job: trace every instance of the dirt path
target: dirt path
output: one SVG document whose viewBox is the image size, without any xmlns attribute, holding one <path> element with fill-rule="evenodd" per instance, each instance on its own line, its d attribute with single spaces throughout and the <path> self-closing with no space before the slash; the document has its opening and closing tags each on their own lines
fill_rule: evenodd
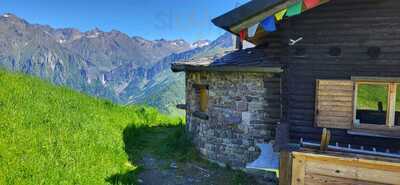
<svg viewBox="0 0 400 185">
<path fill-rule="evenodd" d="M 245 173 L 230 170 L 207 164 L 203 164 L 196 162 L 175 163 L 174 161 L 170 161 L 158 159 L 149 155 L 145 155 L 140 163 L 144 168 L 142 172 L 138 176 L 138 180 L 139 184 L 148 185 L 225 185 L 244 184 L 258 185 L 253 178 L 244 174 Z"/>
<path fill-rule="evenodd" d="M 232 170 L 228 168 L 223 168 L 200 159 L 194 148 L 190 143 L 190 139 L 186 137 L 183 125 L 173 127 L 149 127 L 127 128 L 124 132 L 125 149 L 133 166 L 141 167 L 131 173 L 123 174 L 117 174 L 109 179 L 113 182 L 120 182 L 125 185 L 137 184 L 142 185 L 258 185 L 254 177 L 239 171 Z M 275 185 L 275 182 L 266 182 L 264 180 L 263 185 Z"/>
</svg>

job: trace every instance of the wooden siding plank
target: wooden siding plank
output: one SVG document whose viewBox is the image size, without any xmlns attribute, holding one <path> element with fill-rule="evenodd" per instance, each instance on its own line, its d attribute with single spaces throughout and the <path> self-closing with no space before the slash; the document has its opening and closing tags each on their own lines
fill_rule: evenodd
<svg viewBox="0 0 400 185">
<path fill-rule="evenodd" d="M 353 92 L 353 88 L 352 90 L 340 91 L 336 90 L 332 90 L 324 89 L 319 92 L 319 96 L 336 96 L 351 97 L 350 94 L 351 96 Z"/>
<path fill-rule="evenodd" d="M 320 83 L 320 88 L 323 89 L 333 91 L 351 91 L 353 90 L 353 86 L 347 85 L 337 85 L 333 87 L 334 86 L 328 85 L 321 85 Z"/>
<path fill-rule="evenodd" d="M 362 181 L 350 179 L 334 177 L 321 175 L 315 174 L 306 174 L 305 177 L 305 185 L 384 185 L 386 184 Z"/>
<path fill-rule="evenodd" d="M 320 102 L 319 105 L 324 106 L 342 106 L 346 107 L 348 106 L 348 102 L 344 101 L 333 101 L 325 100 L 327 101 Z"/>
<path fill-rule="evenodd" d="M 352 96 L 319 96 L 319 100 L 324 101 L 330 101 L 345 102 L 352 101 Z"/>
<path fill-rule="evenodd" d="M 338 122 L 351 122 L 353 120 L 352 117 L 352 116 L 345 117 L 331 116 L 320 116 L 319 121 L 321 122 L 328 123 L 333 122 L 331 123 Z"/>
<path fill-rule="evenodd" d="M 342 112 L 336 111 L 338 112 L 331 112 L 325 111 L 323 112 L 319 112 L 320 116 L 323 117 L 343 117 L 348 118 L 353 116 L 353 112 Z"/>
<path fill-rule="evenodd" d="M 334 86 L 333 87 L 334 89 L 334 87 L 339 85 L 342 86 L 347 86 L 351 87 L 353 86 L 352 83 L 351 83 L 347 80 L 320 80 L 319 83 L 320 87 Z"/>
<path fill-rule="evenodd" d="M 353 109 L 352 105 L 346 105 L 334 106 L 330 106 L 320 105 L 319 104 L 318 109 L 321 113 L 323 111 L 327 111 L 344 112 L 352 112 L 352 107 Z M 319 101 L 321 101 L 320 99 Z M 347 104 L 349 104 L 348 102 Z"/>
</svg>

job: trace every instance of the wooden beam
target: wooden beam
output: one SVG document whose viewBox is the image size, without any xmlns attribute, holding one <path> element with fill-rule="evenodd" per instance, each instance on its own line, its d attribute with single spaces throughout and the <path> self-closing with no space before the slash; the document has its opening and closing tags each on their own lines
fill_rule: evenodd
<svg viewBox="0 0 400 185">
<path fill-rule="evenodd" d="M 175 68 L 174 72 L 187 71 L 199 72 L 202 71 L 221 72 L 245 72 L 264 73 L 282 73 L 283 71 L 284 70 L 280 67 L 258 67 L 234 66 L 218 67 L 198 66 L 181 66 Z"/>
<path fill-rule="evenodd" d="M 380 130 L 372 129 L 374 130 L 360 129 L 355 129 L 347 130 L 347 133 L 351 135 L 366 136 L 380 138 L 391 138 L 400 139 L 400 130 L 398 126 L 393 128 L 389 131 Z"/>
<path fill-rule="evenodd" d="M 396 135 L 399 135 L 400 130 L 400 126 L 397 126 L 390 128 L 385 125 L 369 124 L 367 124 L 363 123 L 365 124 L 361 124 L 355 129 L 363 129 L 371 131 L 382 131 L 391 132 L 395 132 L 399 133 Z"/>
<path fill-rule="evenodd" d="M 363 76 L 352 76 L 351 79 L 355 81 L 373 82 L 378 82 L 395 83 L 400 83 L 400 78 L 398 77 L 379 77 Z"/>
</svg>

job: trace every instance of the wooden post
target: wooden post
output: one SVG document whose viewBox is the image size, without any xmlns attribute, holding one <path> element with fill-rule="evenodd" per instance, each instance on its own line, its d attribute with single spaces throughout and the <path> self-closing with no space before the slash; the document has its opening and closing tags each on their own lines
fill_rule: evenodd
<svg viewBox="0 0 400 185">
<path fill-rule="evenodd" d="M 326 151 L 328 148 L 328 146 L 330 142 L 331 135 L 330 131 L 326 128 L 324 128 L 322 133 L 320 146 L 320 150 L 322 151 Z"/>
<path fill-rule="evenodd" d="M 290 152 L 286 151 L 287 150 L 284 150 L 280 151 L 280 159 L 279 176 L 279 185 L 290 185 L 291 179 L 291 166 L 292 162 Z"/>
<path fill-rule="evenodd" d="M 292 166 L 292 174 L 291 185 L 304 185 L 305 183 L 305 164 L 306 160 L 305 156 L 297 155 L 293 155 L 292 157 L 293 161 Z"/>
</svg>

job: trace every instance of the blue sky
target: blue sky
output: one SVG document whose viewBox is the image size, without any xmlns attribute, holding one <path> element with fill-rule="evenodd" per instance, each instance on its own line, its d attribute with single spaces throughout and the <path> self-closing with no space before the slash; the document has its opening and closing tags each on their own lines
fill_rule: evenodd
<svg viewBox="0 0 400 185">
<path fill-rule="evenodd" d="M 207 39 L 212 40 L 223 33 L 223 30 L 216 27 L 211 23 L 211 19 L 224 13 L 232 9 L 238 4 L 242 4 L 250 0 L 0 0 L 0 13 L 12 13 L 32 23 L 46 24 L 56 28 L 73 27 L 85 31 L 98 27 L 102 30 L 107 31 L 114 29 L 118 30 L 132 36 L 140 36 L 151 40 L 163 38 L 171 40 L 181 38 L 191 42 L 202 39 Z"/>
</svg>

